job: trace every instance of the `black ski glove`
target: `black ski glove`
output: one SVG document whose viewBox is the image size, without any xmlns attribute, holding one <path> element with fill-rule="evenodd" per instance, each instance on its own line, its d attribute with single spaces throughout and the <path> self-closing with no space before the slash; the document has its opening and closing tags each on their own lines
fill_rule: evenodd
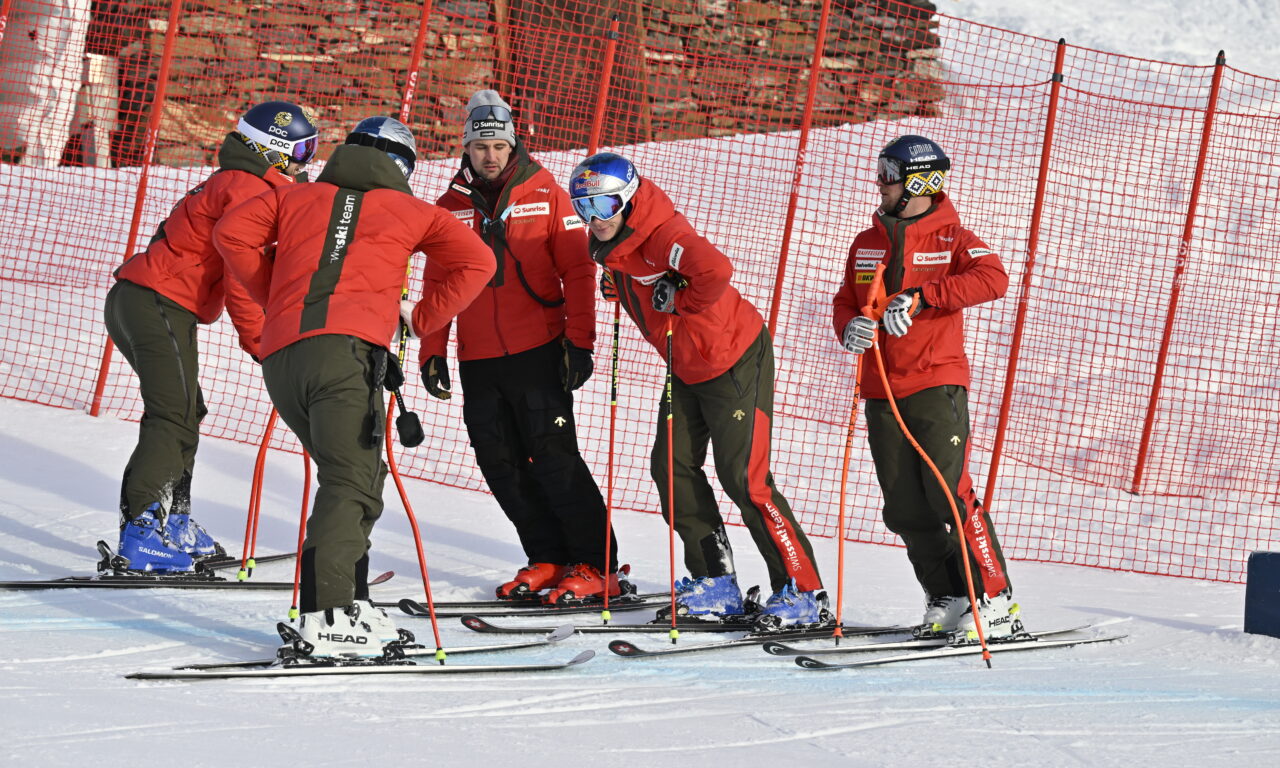
<svg viewBox="0 0 1280 768">
<path fill-rule="evenodd" d="M 422 380 L 429 394 L 438 399 L 446 400 L 451 398 L 451 385 L 447 363 L 445 356 L 431 356 L 421 369 Z"/>
<path fill-rule="evenodd" d="M 562 340 L 563 354 L 561 362 L 561 375 L 562 383 L 566 392 L 571 392 L 578 389 L 592 376 L 594 368 L 591 351 L 575 346 L 566 339 Z"/>
<path fill-rule="evenodd" d="M 653 308 L 657 311 L 670 314 L 677 314 L 675 304 L 675 296 L 677 291 L 686 287 L 688 283 L 681 276 L 674 272 L 668 271 L 664 276 L 658 279 L 653 288 L 652 301 Z"/>
</svg>

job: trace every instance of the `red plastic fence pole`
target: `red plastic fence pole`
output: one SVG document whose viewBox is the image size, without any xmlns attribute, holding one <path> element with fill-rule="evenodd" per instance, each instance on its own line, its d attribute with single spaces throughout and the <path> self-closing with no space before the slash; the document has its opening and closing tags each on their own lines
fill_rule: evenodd
<svg viewBox="0 0 1280 768">
<path fill-rule="evenodd" d="M 124 257 L 128 257 L 136 247 L 137 237 L 146 196 L 147 183 L 160 127 L 168 77 L 183 4 L 181 0 L 175 0 L 170 8 L 155 93 L 149 117 L 140 176 L 136 190 L 134 207 Z M 113 345 L 109 337 L 106 342 L 89 414 L 95 416 L 99 415 L 102 397 L 110 367 Z"/>
<path fill-rule="evenodd" d="M 812 123 L 813 109 L 821 72 L 822 57 L 825 47 L 826 31 L 830 14 L 831 0 L 824 0 L 819 20 L 801 124 L 793 177 L 790 189 L 788 204 L 770 308 L 768 325 L 771 335 L 777 340 L 777 319 L 784 280 L 800 190 L 803 180 L 808 140 Z"/>
<path fill-rule="evenodd" d="M 587 155 L 593 154 L 598 150 L 603 127 L 603 120 L 605 112 L 619 33 L 619 16 L 616 12 L 611 18 L 609 31 L 605 34 L 606 42 L 601 74 L 601 87 L 600 96 L 594 110 L 587 148 Z"/>
<path fill-rule="evenodd" d="M 1198 201 L 1203 178 L 1206 154 L 1211 139 L 1212 129 L 1225 63 L 1225 53 L 1219 50 L 1206 108 L 1195 172 L 1182 234 L 1175 263 L 1167 314 L 1150 397 L 1139 447 L 1131 488 L 1131 492 L 1136 494 L 1140 492 L 1163 381 L 1173 327 L 1176 318 L 1182 283 L 1191 248 L 1191 241 L 1194 231 Z"/>
<path fill-rule="evenodd" d="M 1063 73 L 1066 44 L 1064 38 L 1058 41 L 1052 77 L 1036 188 L 1027 246 L 1027 256 L 1016 311 L 1016 316 L 994 442 L 990 461 L 983 502 L 984 508 L 991 509 L 1012 401 L 1027 310 L 1032 290 L 1050 158 L 1054 137 Z"/>
<path fill-rule="evenodd" d="M 425 39 L 429 24 L 429 19 L 433 4 L 433 0 L 424 0 L 418 28 L 411 51 L 408 73 L 405 89 L 400 108 L 400 121 L 407 124 L 412 101 L 416 93 L 425 43 Z"/>
</svg>

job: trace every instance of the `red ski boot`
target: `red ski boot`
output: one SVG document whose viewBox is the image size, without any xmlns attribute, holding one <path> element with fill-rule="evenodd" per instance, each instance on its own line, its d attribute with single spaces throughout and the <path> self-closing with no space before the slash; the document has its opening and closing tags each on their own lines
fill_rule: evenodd
<svg viewBox="0 0 1280 768">
<path fill-rule="evenodd" d="M 544 602 L 549 605 L 568 605 L 603 601 L 605 586 L 605 580 L 601 572 L 592 566 L 584 563 L 580 563 L 572 566 L 555 587 L 544 597 Z M 611 574 L 608 579 L 609 596 L 613 598 L 621 595 L 622 591 L 617 574 Z"/>
<path fill-rule="evenodd" d="M 503 584 L 496 589 L 496 597 L 501 600 L 535 600 L 539 598 L 538 592 L 557 585 L 568 571 L 567 566 L 547 563 L 532 563 L 518 570 L 513 580 Z"/>
</svg>

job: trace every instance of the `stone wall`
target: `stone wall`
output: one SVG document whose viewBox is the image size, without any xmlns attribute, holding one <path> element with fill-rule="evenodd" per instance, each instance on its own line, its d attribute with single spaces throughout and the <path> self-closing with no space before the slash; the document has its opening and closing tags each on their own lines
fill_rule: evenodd
<svg viewBox="0 0 1280 768">
<path fill-rule="evenodd" d="M 530 145 L 542 149 L 584 145 L 599 82 L 599 67 L 609 15 L 620 15 L 624 44 L 619 47 L 604 144 L 796 129 L 803 109 L 822 2 L 814 0 L 439 0 L 433 4 L 410 122 L 427 156 L 457 155 L 464 102 L 474 90 L 494 86 L 508 96 L 529 129 L 537 128 Z M 322 127 L 322 152 L 328 152 L 362 116 L 398 113 L 422 6 L 418 1 L 329 0 L 322 4 L 292 0 L 195 0 L 185 2 L 174 49 L 156 157 L 164 165 L 208 164 L 234 118 L 252 104 L 275 98 L 295 100 L 314 110 Z M 934 112 L 942 97 L 933 4 L 928 0 L 835 0 L 815 103 L 815 126 Z M 117 165 L 140 163 L 147 113 L 157 80 L 170 6 L 166 0 L 135 0 L 123 3 L 96 3 L 89 48 L 120 59 L 121 125 L 113 144 Z"/>
</svg>

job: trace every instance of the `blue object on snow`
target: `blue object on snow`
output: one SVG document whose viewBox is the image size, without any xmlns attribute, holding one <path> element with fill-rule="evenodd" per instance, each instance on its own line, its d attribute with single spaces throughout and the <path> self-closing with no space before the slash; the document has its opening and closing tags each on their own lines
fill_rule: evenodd
<svg viewBox="0 0 1280 768">
<path fill-rule="evenodd" d="M 129 560 L 129 570 L 159 572 L 191 572 L 194 568 L 194 562 L 191 556 L 177 548 L 163 533 L 160 522 L 155 515 L 160 506 L 154 503 L 122 528 L 117 554 Z"/>
<path fill-rule="evenodd" d="M 1280 638 L 1280 552 L 1254 551 L 1248 559 L 1244 627 L 1246 633 L 1259 634 Z"/>
</svg>

